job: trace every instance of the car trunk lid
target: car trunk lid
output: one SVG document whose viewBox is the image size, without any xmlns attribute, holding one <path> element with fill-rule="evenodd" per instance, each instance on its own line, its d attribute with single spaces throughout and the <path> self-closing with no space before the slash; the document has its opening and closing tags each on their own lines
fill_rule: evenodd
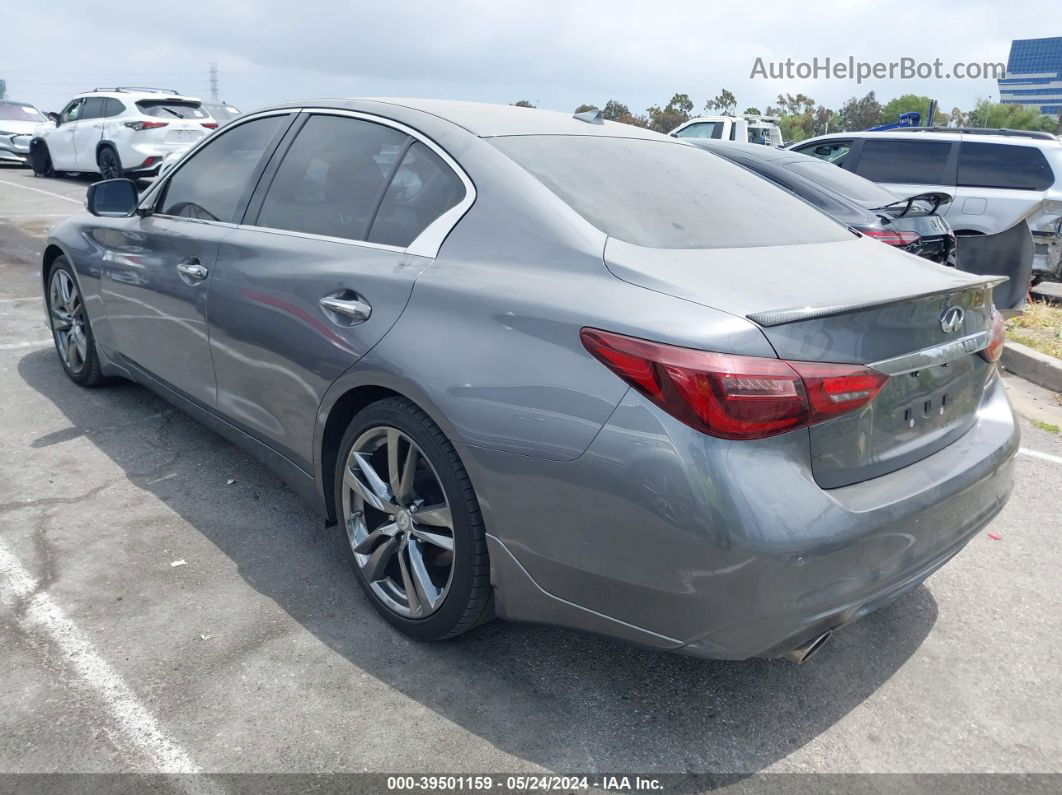
<svg viewBox="0 0 1062 795">
<path fill-rule="evenodd" d="M 609 239 L 605 253 L 606 266 L 620 279 L 742 316 L 757 324 L 780 358 L 795 361 L 856 363 L 887 372 L 891 377 L 879 394 L 863 408 L 810 427 L 813 474 L 823 488 L 834 488 L 881 475 L 924 458 L 962 435 L 972 424 L 992 365 L 977 353 L 990 341 L 992 325 L 991 288 L 999 279 L 961 273 L 894 250 L 869 239 L 769 248 L 686 250 L 645 249 Z"/>
</svg>

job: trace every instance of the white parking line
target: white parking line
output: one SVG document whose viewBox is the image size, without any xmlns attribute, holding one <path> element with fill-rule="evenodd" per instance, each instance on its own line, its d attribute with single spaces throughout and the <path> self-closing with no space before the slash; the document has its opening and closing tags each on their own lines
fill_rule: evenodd
<svg viewBox="0 0 1062 795">
<path fill-rule="evenodd" d="M 54 197 L 62 200 L 80 205 L 84 203 L 82 199 L 76 199 L 56 193 L 40 189 L 5 180 L 0 180 L 0 184 L 6 185 L 37 193 Z"/>
<path fill-rule="evenodd" d="M 54 340 L 50 339 L 25 341 L 16 343 L 8 343 L 0 344 L 0 351 L 16 350 L 30 348 L 45 347 L 52 344 Z"/>
<path fill-rule="evenodd" d="M 0 587 L 6 598 L 25 599 L 24 609 L 13 617 L 23 628 L 45 632 L 58 649 L 63 659 L 98 696 L 128 741 L 156 765 L 150 772 L 175 774 L 203 772 L 174 740 L 165 735 L 154 717 L 112 667 L 99 655 L 79 628 L 44 591 L 39 591 L 37 582 L 5 545 L 0 541 Z M 209 788 L 209 782 L 203 780 L 196 788 Z"/>
<path fill-rule="evenodd" d="M 1018 452 L 1025 455 L 1057 464 L 1062 465 L 1062 457 L 1021 447 Z"/>
</svg>

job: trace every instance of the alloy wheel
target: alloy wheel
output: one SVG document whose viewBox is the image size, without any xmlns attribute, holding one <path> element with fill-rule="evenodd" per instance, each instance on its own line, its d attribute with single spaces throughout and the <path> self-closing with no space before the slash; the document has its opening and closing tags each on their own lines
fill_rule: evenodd
<svg viewBox="0 0 1062 795">
<path fill-rule="evenodd" d="M 378 599 L 397 615 L 414 619 L 426 618 L 440 608 L 450 588 L 454 565 L 454 531 L 450 506 L 438 475 L 428 458 L 410 437 L 394 428 L 379 426 L 363 432 L 355 441 L 344 465 L 342 503 L 348 539 L 361 573 Z"/>
<path fill-rule="evenodd" d="M 99 159 L 100 172 L 103 179 L 113 179 L 121 177 L 121 169 L 115 152 L 109 148 L 105 148 L 100 152 Z"/>
<path fill-rule="evenodd" d="M 74 374 L 78 374 L 84 369 L 88 355 L 88 341 L 83 302 L 78 289 L 71 275 L 66 270 L 58 269 L 52 275 L 49 290 L 49 311 L 51 326 L 57 350 L 67 369 Z"/>
</svg>

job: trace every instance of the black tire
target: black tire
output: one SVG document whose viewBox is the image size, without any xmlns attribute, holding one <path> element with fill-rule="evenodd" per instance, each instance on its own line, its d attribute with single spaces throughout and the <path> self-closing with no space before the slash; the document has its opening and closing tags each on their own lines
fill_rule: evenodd
<svg viewBox="0 0 1062 795">
<path fill-rule="evenodd" d="M 105 145 L 100 147 L 97 153 L 97 164 L 100 175 L 103 180 L 123 178 L 124 174 L 122 167 L 120 158 L 113 146 Z"/>
<path fill-rule="evenodd" d="M 454 637 L 493 619 L 493 597 L 484 525 L 477 498 L 465 469 L 454 447 L 441 430 L 418 406 L 403 398 L 395 397 L 381 400 L 366 407 L 353 418 L 341 442 L 336 465 L 335 496 L 338 538 L 358 582 L 374 607 L 387 622 L 412 638 L 423 641 L 436 641 Z M 345 463 L 356 440 L 366 432 L 379 427 L 394 428 L 414 441 L 437 475 L 452 515 L 454 545 L 452 574 L 444 601 L 434 612 L 423 618 L 410 618 L 395 613 L 374 592 L 357 562 L 347 531 L 348 517 L 344 515 L 343 496 Z"/>
<path fill-rule="evenodd" d="M 91 328 L 78 281 L 68 261 L 64 256 L 59 256 L 53 263 L 49 271 L 45 294 L 45 298 L 57 354 L 61 364 L 68 377 L 77 384 L 84 387 L 94 387 L 110 382 L 111 379 L 103 375 Z M 81 327 L 85 342 L 84 358 L 72 365 L 64 355 L 61 346 L 62 332 L 57 330 L 57 322 L 53 305 L 53 292 L 52 288 L 57 272 L 63 272 L 75 286 L 81 299 Z"/>
<path fill-rule="evenodd" d="M 35 141 L 31 149 L 31 165 L 35 176 L 42 177 L 53 177 L 55 173 L 52 163 L 47 145 L 44 141 Z"/>
</svg>

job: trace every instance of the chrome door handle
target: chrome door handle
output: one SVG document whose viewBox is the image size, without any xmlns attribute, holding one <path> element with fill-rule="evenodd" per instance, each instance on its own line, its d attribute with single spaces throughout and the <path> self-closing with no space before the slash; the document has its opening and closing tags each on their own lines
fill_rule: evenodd
<svg viewBox="0 0 1062 795">
<path fill-rule="evenodd" d="M 367 321 L 371 314 L 371 306 L 361 298 L 341 298 L 334 295 L 321 298 L 319 302 L 326 312 L 341 316 L 355 323 Z M 350 291 L 344 291 L 340 294 L 350 294 Z M 351 323 L 344 323 L 345 326 Z"/>
<path fill-rule="evenodd" d="M 181 276 L 193 282 L 198 282 L 207 278 L 209 271 L 197 260 L 193 260 L 195 259 L 179 263 L 175 268 Z"/>
</svg>

